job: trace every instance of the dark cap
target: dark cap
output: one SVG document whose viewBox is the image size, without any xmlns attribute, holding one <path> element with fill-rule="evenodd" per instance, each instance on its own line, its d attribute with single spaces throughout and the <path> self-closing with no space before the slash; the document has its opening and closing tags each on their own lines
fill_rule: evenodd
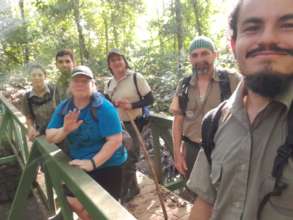
<svg viewBox="0 0 293 220">
<path fill-rule="evenodd" d="M 77 66 L 73 68 L 71 77 L 73 78 L 74 77 L 78 75 L 83 75 L 89 77 L 91 79 L 95 78 L 94 77 L 92 72 L 90 68 L 86 66 L 84 66 L 80 65 L 82 66 Z"/>
<path fill-rule="evenodd" d="M 109 56 L 114 54 L 122 56 L 124 56 L 124 55 L 119 49 L 115 48 L 111 49 L 108 53 L 107 57 L 109 58 Z"/>
</svg>

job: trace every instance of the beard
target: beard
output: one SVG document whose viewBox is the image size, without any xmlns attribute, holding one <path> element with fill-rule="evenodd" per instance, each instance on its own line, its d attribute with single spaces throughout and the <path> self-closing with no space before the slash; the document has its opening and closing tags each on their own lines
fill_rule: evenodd
<svg viewBox="0 0 293 220">
<path fill-rule="evenodd" d="M 289 74 L 284 74 L 277 72 L 269 71 L 264 71 L 251 75 L 246 75 L 244 78 L 245 83 L 248 88 L 255 93 L 264 97 L 271 98 L 273 98 L 281 94 L 286 91 L 290 84 L 293 78 L 293 73 Z"/>
<path fill-rule="evenodd" d="M 204 61 L 204 62 L 193 65 L 192 70 L 193 74 L 198 75 L 203 75 L 208 74 L 210 69 L 211 69 L 211 64 L 207 63 L 209 62 Z"/>
</svg>

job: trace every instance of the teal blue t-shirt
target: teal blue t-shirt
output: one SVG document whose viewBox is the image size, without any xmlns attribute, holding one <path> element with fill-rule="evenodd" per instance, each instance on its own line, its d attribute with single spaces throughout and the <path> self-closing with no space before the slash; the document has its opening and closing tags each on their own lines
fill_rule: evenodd
<svg viewBox="0 0 293 220">
<path fill-rule="evenodd" d="M 90 159 L 100 151 L 106 141 L 106 137 L 114 135 L 122 132 L 121 124 L 117 110 L 106 98 L 99 93 L 94 93 L 88 106 L 80 110 L 79 120 L 83 120 L 83 122 L 79 128 L 70 133 L 67 137 L 69 144 L 69 152 L 72 159 Z M 48 128 L 59 128 L 63 126 L 64 120 L 64 116 L 70 111 L 76 108 L 71 98 L 60 103 L 57 107 L 48 125 Z M 110 159 L 98 168 L 114 166 L 118 166 L 124 163 L 127 158 L 127 152 L 124 146 L 122 144 L 115 152 Z"/>
</svg>

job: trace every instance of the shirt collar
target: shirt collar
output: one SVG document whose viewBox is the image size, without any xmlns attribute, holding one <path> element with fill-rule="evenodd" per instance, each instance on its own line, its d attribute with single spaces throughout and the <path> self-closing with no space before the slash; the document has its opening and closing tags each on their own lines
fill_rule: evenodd
<svg viewBox="0 0 293 220">
<path fill-rule="evenodd" d="M 38 96 L 35 91 L 33 87 L 29 94 L 29 98 L 30 98 L 34 96 Z M 47 84 L 45 84 L 45 89 L 46 93 L 45 94 L 47 94 L 47 93 L 50 94 L 50 90 Z"/>
<path fill-rule="evenodd" d="M 291 81 L 289 85 L 287 90 L 283 94 L 276 96 L 273 100 L 281 103 L 285 105 L 288 110 L 289 110 L 290 107 L 293 99 L 293 81 Z"/>
<path fill-rule="evenodd" d="M 97 108 L 99 108 L 102 104 L 103 103 L 103 99 L 101 93 L 97 92 L 94 92 L 91 99 L 91 103 L 90 103 L 92 107 Z"/>
<path fill-rule="evenodd" d="M 127 69 L 126 73 L 121 79 L 117 80 L 115 79 L 117 78 L 113 77 L 114 81 L 117 83 L 129 77 L 130 76 L 135 72 L 131 71 L 133 70 Z"/>
<path fill-rule="evenodd" d="M 191 86 L 195 86 L 197 82 L 197 76 L 196 74 L 192 74 L 191 79 L 189 83 Z M 219 71 L 215 70 L 214 71 L 212 77 L 212 81 L 218 81 L 220 80 L 218 75 L 217 72 Z"/>
<path fill-rule="evenodd" d="M 227 107 L 230 108 L 231 112 L 234 113 L 239 112 L 239 110 L 244 109 L 243 98 L 247 93 L 247 90 L 244 84 L 244 80 L 242 79 L 235 91 L 228 100 L 227 103 Z M 293 99 L 293 82 L 291 82 L 287 90 L 282 94 L 272 99 L 272 101 L 274 101 L 282 104 L 289 110 L 291 103 Z"/>
</svg>

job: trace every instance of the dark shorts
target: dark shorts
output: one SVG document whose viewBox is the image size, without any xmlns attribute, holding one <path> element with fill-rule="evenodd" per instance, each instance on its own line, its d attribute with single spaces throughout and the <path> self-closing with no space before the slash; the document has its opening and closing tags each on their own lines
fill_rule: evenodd
<svg viewBox="0 0 293 220">
<path fill-rule="evenodd" d="M 107 191 L 117 200 L 120 198 L 121 189 L 122 185 L 122 165 L 120 166 L 116 166 L 103 168 L 94 170 L 95 171 L 88 172 L 89 175 Z M 64 192 L 66 196 L 69 196 L 74 197 L 74 195 L 64 184 Z"/>
</svg>

